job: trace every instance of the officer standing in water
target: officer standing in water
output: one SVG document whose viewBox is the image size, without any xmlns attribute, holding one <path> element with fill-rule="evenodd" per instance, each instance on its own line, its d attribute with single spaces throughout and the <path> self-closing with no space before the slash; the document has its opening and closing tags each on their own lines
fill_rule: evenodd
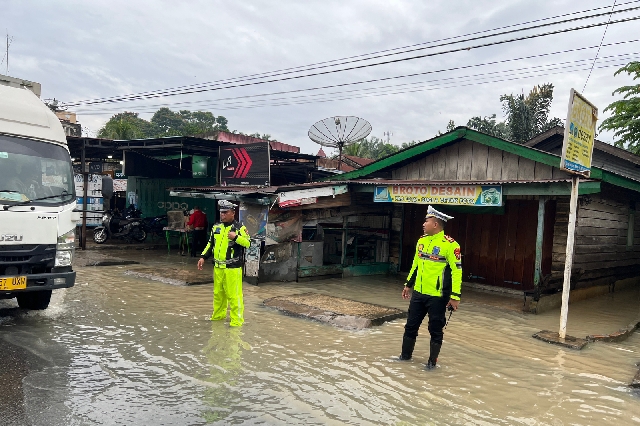
<svg viewBox="0 0 640 426">
<path fill-rule="evenodd" d="M 236 205 L 225 200 L 219 200 L 218 205 L 220 213 L 220 222 L 213 226 L 208 243 L 202 253 L 197 265 L 199 270 L 203 269 L 204 261 L 213 255 L 214 294 L 213 299 L 213 313 L 210 319 L 213 321 L 226 319 L 228 306 L 230 308 L 230 326 L 234 327 L 243 325 L 244 320 L 243 313 L 244 309 L 242 287 L 242 268 L 244 260 L 244 249 L 250 246 L 250 238 L 246 228 L 235 220 L 235 211 Z"/>
<path fill-rule="evenodd" d="M 424 318 L 428 315 L 428 329 L 431 337 L 430 344 L 430 355 L 426 366 L 428 370 L 435 368 L 437 360 L 443 342 L 443 328 L 446 323 L 446 310 L 457 310 L 460 299 L 462 277 L 461 254 L 459 244 L 452 238 L 444 234 L 444 222 L 454 218 L 436 210 L 429 204 L 423 228 L 424 234 L 418 241 L 411 270 L 402 293 L 403 299 L 407 299 L 411 296 L 407 321 L 403 338 L 402 351 L 399 360 L 411 360 L 414 349 L 419 328 Z"/>
</svg>

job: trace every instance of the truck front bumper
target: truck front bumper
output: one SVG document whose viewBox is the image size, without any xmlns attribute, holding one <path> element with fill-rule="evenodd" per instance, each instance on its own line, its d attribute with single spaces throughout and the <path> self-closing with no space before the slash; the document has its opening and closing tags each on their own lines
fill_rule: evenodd
<svg viewBox="0 0 640 426">
<path fill-rule="evenodd" d="M 55 272 L 39 274 L 31 274 L 27 275 L 27 287 L 23 289 L 7 291 L 0 291 L 0 298 L 10 298 L 14 297 L 18 294 L 26 292 L 49 290 L 72 287 L 75 283 L 76 275 L 76 271 L 69 271 L 67 272 Z"/>
</svg>

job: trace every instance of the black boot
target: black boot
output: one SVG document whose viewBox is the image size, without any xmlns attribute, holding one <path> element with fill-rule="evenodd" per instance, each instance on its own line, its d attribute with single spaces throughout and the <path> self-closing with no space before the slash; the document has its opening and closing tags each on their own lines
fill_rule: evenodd
<svg viewBox="0 0 640 426">
<path fill-rule="evenodd" d="M 428 361 L 426 365 L 426 369 L 429 370 L 436 368 L 436 365 L 438 357 L 442 344 L 442 343 L 435 342 L 431 341 L 430 344 L 430 355 Z"/>
<path fill-rule="evenodd" d="M 402 361 L 410 360 L 412 358 L 412 354 L 415 346 L 416 340 L 408 337 L 403 337 L 402 350 L 402 352 L 398 359 Z"/>
</svg>

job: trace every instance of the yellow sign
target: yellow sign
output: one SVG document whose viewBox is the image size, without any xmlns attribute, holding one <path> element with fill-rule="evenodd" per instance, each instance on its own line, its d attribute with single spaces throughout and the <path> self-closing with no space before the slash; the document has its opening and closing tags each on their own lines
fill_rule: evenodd
<svg viewBox="0 0 640 426">
<path fill-rule="evenodd" d="M 421 204 L 437 204 L 456 205 L 479 206 L 502 206 L 502 187 L 498 185 L 449 185 L 397 184 L 399 185 L 376 186 L 374 192 L 374 202 L 387 202 Z"/>
<path fill-rule="evenodd" d="M 571 173 L 579 174 L 586 177 L 590 175 L 593 150 L 596 126 L 598 115 L 598 109 L 582 96 L 573 89 L 571 89 L 567 119 L 565 125 L 565 129 L 561 162 L 560 168 Z"/>
</svg>

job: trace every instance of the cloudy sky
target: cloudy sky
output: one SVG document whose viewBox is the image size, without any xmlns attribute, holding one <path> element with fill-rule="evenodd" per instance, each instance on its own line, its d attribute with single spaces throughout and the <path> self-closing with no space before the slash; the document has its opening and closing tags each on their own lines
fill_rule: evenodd
<svg viewBox="0 0 640 426">
<path fill-rule="evenodd" d="M 334 115 L 354 115 L 370 120 L 375 137 L 390 131 L 392 144 L 427 139 L 444 130 L 450 119 L 463 126 L 471 116 L 496 114 L 502 119 L 500 94 L 528 92 L 533 85 L 551 82 L 555 87 L 552 116 L 565 117 L 570 88 L 582 90 L 606 28 L 600 26 L 483 47 L 478 45 L 607 22 L 613 1 L 452 0 L 412 1 L 347 0 L 213 1 L 35 1 L 2 0 L 0 30 L 11 37 L 8 74 L 42 83 L 43 97 L 73 102 L 194 85 L 214 90 L 128 102 L 74 106 L 82 124 L 92 136 L 113 113 L 126 110 L 137 111 L 146 119 L 162 104 L 174 109 L 206 110 L 229 119 L 229 128 L 248 133 L 268 133 L 280 141 L 300 146 L 305 153 L 317 153 L 318 146 L 309 140 L 306 132 L 315 121 Z M 620 65 L 640 57 L 640 19 L 609 25 L 599 56 L 583 94 L 602 111 L 613 100 L 611 91 L 632 81 L 627 75 L 612 76 Z M 298 68 L 268 79 L 272 80 L 383 62 L 398 59 L 407 60 L 333 73 L 229 88 L 230 79 L 320 63 L 314 71 Z M 501 27 L 505 31 L 603 13 L 607 15 L 453 44 L 443 44 L 491 34 Z M 612 21 L 640 16 L 640 1 L 617 0 L 615 10 L 633 9 L 611 15 Z M 230 85 L 265 82 L 265 74 Z M 609 143 L 613 136 L 604 132 L 598 138 Z M 465 50 L 435 55 L 430 54 L 461 48 Z M 337 85 L 341 86 L 310 91 L 305 89 Z M 383 51 L 380 57 L 360 56 Z M 6 57 L 0 67 L 0 73 L 5 74 Z M 403 53 L 406 46 L 414 46 L 412 52 Z M 326 62 L 350 57 L 347 61 Z M 377 79 L 382 81 L 349 84 Z"/>
</svg>

